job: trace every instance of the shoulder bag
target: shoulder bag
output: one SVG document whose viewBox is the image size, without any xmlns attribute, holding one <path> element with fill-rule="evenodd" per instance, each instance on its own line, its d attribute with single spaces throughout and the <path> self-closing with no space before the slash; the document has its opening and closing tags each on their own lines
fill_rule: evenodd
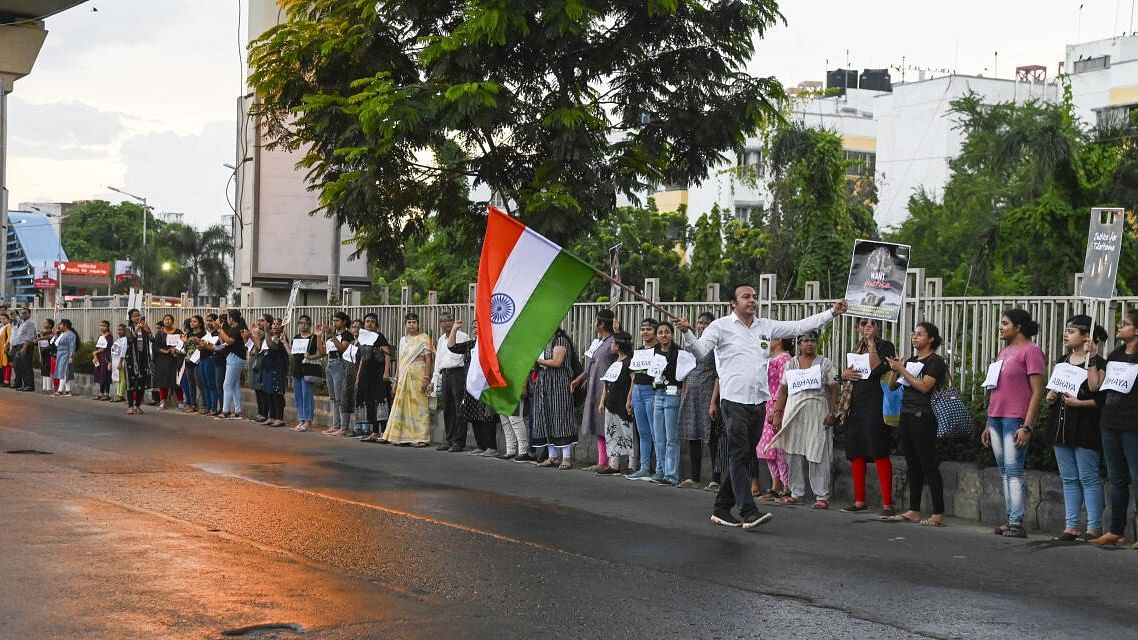
<svg viewBox="0 0 1138 640">
<path fill-rule="evenodd" d="M 934 390 L 930 396 L 930 403 L 937 422 L 937 437 L 941 439 L 951 439 L 971 436 L 973 431 L 973 419 L 959 392 L 951 387 L 944 386 Z M 951 375 L 948 371 L 946 362 L 946 376 L 951 385 Z"/>
</svg>

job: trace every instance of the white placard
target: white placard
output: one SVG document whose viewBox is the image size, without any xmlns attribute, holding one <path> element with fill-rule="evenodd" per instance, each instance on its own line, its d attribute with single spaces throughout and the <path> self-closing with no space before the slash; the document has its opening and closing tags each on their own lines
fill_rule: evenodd
<svg viewBox="0 0 1138 640">
<path fill-rule="evenodd" d="M 213 345 L 217 345 L 219 340 L 219 336 L 215 335 L 210 335 L 206 334 L 208 335 L 203 336 L 202 341 L 208 344 Z"/>
<path fill-rule="evenodd" d="M 691 353 L 687 351 L 682 350 L 678 352 L 676 371 L 676 381 L 684 381 L 689 374 L 693 371 L 697 363 L 695 356 Z"/>
<path fill-rule="evenodd" d="M 647 375 L 656 378 L 662 374 L 667 365 L 667 357 L 662 354 L 655 354 L 649 364 L 647 371 Z"/>
<path fill-rule="evenodd" d="M 107 338 L 105 335 L 101 335 L 98 339 L 96 343 L 96 348 L 107 348 L 108 344 Z M 44 340 L 40 342 L 45 342 Z"/>
<path fill-rule="evenodd" d="M 344 360 L 351 363 L 355 363 L 358 350 L 357 346 L 353 344 L 344 352 L 343 357 Z"/>
<path fill-rule="evenodd" d="M 255 346 L 255 342 L 250 338 L 245 342 L 246 350 L 247 352 L 252 350 Z"/>
<path fill-rule="evenodd" d="M 1102 391 L 1111 390 L 1126 394 L 1132 391 L 1136 376 L 1138 378 L 1138 364 L 1113 361 L 1107 362 L 1105 378 L 1101 388 Z"/>
<path fill-rule="evenodd" d="M 634 350 L 629 366 L 632 371 L 646 371 L 651 364 L 652 360 L 656 354 L 654 349 L 640 349 Z"/>
<path fill-rule="evenodd" d="M 986 377 L 982 384 L 982 387 L 988 390 L 994 390 L 998 385 L 999 378 L 1002 370 L 1003 361 L 997 360 L 988 366 Z"/>
<path fill-rule="evenodd" d="M 51 343 L 49 340 L 40 340 L 39 339 L 38 344 L 40 348 L 45 349 L 50 347 Z"/>
<path fill-rule="evenodd" d="M 609 382 L 616 382 L 623 368 L 622 366 L 622 362 L 618 360 L 609 367 L 601 378 L 602 381 Z"/>
<path fill-rule="evenodd" d="M 166 347 L 174 347 L 178 345 L 178 343 L 182 342 L 182 335 L 176 334 L 166 334 Z"/>
<path fill-rule="evenodd" d="M 1082 385 L 1088 378 L 1087 370 L 1082 367 L 1078 367 L 1065 363 L 1059 363 L 1054 368 L 1051 376 L 1046 386 L 1046 389 L 1073 396 L 1077 396 Z"/>
<path fill-rule="evenodd" d="M 328 339 L 325 345 L 327 353 L 335 352 L 339 351 L 332 339 Z"/>
<path fill-rule="evenodd" d="M 871 373 L 870 358 L 868 353 L 863 354 L 851 353 L 847 353 L 847 366 L 857 371 L 862 380 L 869 378 Z"/>
<path fill-rule="evenodd" d="M 188 356 L 188 361 L 193 364 L 198 364 L 201 358 L 201 350 L 196 350 Z"/>
<path fill-rule="evenodd" d="M 365 329 L 360 329 L 358 340 L 360 345 L 373 346 L 377 341 L 379 334 Z"/>
<path fill-rule="evenodd" d="M 913 377 L 918 379 L 921 378 L 925 367 L 924 363 L 917 361 L 906 363 L 906 369 Z M 899 383 L 903 386 L 910 386 L 908 380 L 901 375 L 899 378 Z"/>
<path fill-rule="evenodd" d="M 815 365 L 806 369 L 786 369 L 784 372 L 784 383 L 787 387 L 788 395 L 794 395 L 803 391 L 810 390 L 817 390 L 822 388 L 822 377 L 820 365 Z"/>
<path fill-rule="evenodd" d="M 306 354 L 308 349 L 309 342 L 309 338 L 297 338 L 292 340 L 291 347 L 291 354 Z"/>
<path fill-rule="evenodd" d="M 602 340 L 598 339 L 594 339 L 587 350 L 585 350 L 584 357 L 588 358 L 592 358 L 602 343 Z"/>
</svg>

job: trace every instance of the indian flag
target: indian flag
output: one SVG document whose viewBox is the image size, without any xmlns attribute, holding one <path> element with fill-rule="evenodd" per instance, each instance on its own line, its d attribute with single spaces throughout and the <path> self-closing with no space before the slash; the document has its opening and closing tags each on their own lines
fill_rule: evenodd
<svg viewBox="0 0 1138 640">
<path fill-rule="evenodd" d="M 467 391 L 500 414 L 511 414 L 515 409 L 524 389 L 530 370 L 583 288 L 593 276 L 594 269 L 557 245 L 495 207 L 490 205 L 486 232 L 480 263 L 476 297 L 476 314 L 479 338 L 467 379 Z"/>
</svg>

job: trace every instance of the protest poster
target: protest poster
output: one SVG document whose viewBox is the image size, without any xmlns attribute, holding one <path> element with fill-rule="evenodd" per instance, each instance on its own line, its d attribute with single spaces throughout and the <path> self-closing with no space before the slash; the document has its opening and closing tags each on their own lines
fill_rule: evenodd
<svg viewBox="0 0 1138 640">
<path fill-rule="evenodd" d="M 893 322 L 898 321 L 903 305 L 905 284 L 911 249 L 909 245 L 867 240 L 856 240 L 854 246 L 845 297 L 849 305 L 848 315 Z"/>
<path fill-rule="evenodd" d="M 1124 210 L 1120 208 L 1092 208 L 1080 296 L 1084 298 L 1110 301 L 1114 296 L 1119 262 L 1124 234 Z"/>
</svg>

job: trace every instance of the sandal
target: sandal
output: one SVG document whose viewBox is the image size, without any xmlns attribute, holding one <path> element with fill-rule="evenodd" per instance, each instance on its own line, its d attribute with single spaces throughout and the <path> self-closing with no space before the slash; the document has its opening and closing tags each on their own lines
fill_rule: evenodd
<svg viewBox="0 0 1138 640">
<path fill-rule="evenodd" d="M 304 432 L 308 431 L 308 428 L 302 423 L 301 423 L 297 425 L 291 429 L 296 432 Z"/>
<path fill-rule="evenodd" d="M 425 442 L 417 442 L 412 445 L 415 448 L 424 448 L 429 446 L 429 443 Z"/>
<path fill-rule="evenodd" d="M 783 496 L 775 500 L 775 504 L 782 506 L 796 506 L 802 503 L 798 499 L 791 496 Z"/>
<path fill-rule="evenodd" d="M 1009 524 L 1002 524 L 997 526 L 994 530 L 993 534 L 1002 536 L 1007 532 L 1009 528 Z"/>
<path fill-rule="evenodd" d="M 558 467 L 559 470 L 568 470 L 572 469 L 572 462 L 570 461 L 566 461 L 561 463 Z"/>
<path fill-rule="evenodd" d="M 938 521 L 931 518 L 927 518 L 919 521 L 918 524 L 922 526 L 935 527 L 944 527 L 947 525 L 942 521 Z"/>
<path fill-rule="evenodd" d="M 1065 542 L 1065 543 L 1076 542 L 1080 541 L 1081 536 L 1077 534 L 1072 533 L 1064 531 L 1057 535 L 1051 538 L 1052 541 Z"/>
<path fill-rule="evenodd" d="M 1006 531 L 1001 535 L 1008 538 L 1027 538 L 1028 536 L 1026 530 L 1020 525 L 1009 525 Z"/>
<path fill-rule="evenodd" d="M 536 466 L 541 467 L 549 467 L 558 466 L 560 463 L 559 459 L 551 458 L 547 458 L 547 459 L 537 464 Z"/>
<path fill-rule="evenodd" d="M 816 500 L 811 509 L 820 510 L 829 510 L 829 503 L 827 500 L 823 500 L 819 499 L 820 500 Z"/>
<path fill-rule="evenodd" d="M 135 411 L 134 407 L 128 407 L 128 408 L 126 412 L 127 415 L 135 415 Z"/>
<path fill-rule="evenodd" d="M 765 502 L 777 502 L 781 496 L 779 493 L 772 490 L 767 491 L 762 493 L 757 496 L 758 500 Z"/>
<path fill-rule="evenodd" d="M 881 519 L 886 522 L 904 522 L 915 523 L 920 522 L 920 518 L 914 518 L 907 516 L 904 514 L 896 514 L 891 516 L 883 516 Z"/>
</svg>

